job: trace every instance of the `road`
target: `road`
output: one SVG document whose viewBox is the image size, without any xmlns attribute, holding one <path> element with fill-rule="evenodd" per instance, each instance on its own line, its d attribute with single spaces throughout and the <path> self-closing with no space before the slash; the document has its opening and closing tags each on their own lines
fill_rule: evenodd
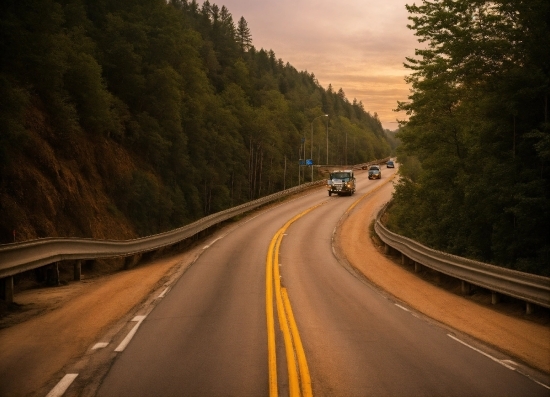
<svg viewBox="0 0 550 397">
<path fill-rule="evenodd" d="M 358 192 L 352 197 L 328 196 L 325 190 L 315 190 L 262 212 L 206 244 L 200 256 L 149 311 L 139 313 L 134 326 L 137 331 L 129 343 L 118 352 L 97 391 L 98 396 L 158 396 L 162 395 L 215 396 L 268 396 L 273 387 L 268 357 L 275 356 L 276 393 L 287 396 L 292 385 L 282 329 L 284 321 L 278 315 L 280 307 L 273 302 L 275 346 L 273 352 L 268 344 L 269 304 L 266 311 L 266 286 L 271 283 L 267 258 L 270 244 L 288 221 L 298 214 L 304 214 L 286 228 L 277 252 L 281 287 L 287 292 L 306 360 L 313 396 L 389 395 L 393 396 L 549 396 L 548 389 L 450 337 L 448 331 L 396 304 L 352 272 L 333 253 L 333 234 L 336 226 L 357 199 L 364 196 L 363 201 L 390 191 L 387 187 L 393 171 L 384 168 L 382 180 L 368 181 L 365 173 L 358 173 Z"/>
</svg>

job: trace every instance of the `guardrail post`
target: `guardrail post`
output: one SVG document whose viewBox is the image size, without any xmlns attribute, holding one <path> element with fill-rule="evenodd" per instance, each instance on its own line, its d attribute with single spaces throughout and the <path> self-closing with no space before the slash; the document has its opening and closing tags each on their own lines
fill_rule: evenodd
<svg viewBox="0 0 550 397">
<path fill-rule="evenodd" d="M 461 290 L 463 295 L 470 295 L 471 293 L 472 288 L 471 284 L 463 280 L 461 282 Z"/>
<path fill-rule="evenodd" d="M 14 295 L 14 287 L 13 276 L 7 276 L 9 277 L 5 277 L 2 281 L 2 293 L 0 297 L 7 303 L 13 303 Z"/>
<path fill-rule="evenodd" d="M 525 302 L 526 304 L 526 314 L 529 315 L 534 313 L 535 309 L 535 305 L 529 302 Z"/>
<path fill-rule="evenodd" d="M 131 255 L 126 257 L 124 260 L 124 269 L 127 270 L 133 268 L 140 260 L 142 256 L 141 252 L 140 254 Z"/>
<path fill-rule="evenodd" d="M 401 256 L 401 264 L 403 265 L 407 265 L 409 260 L 407 256 L 402 253 Z"/>
<path fill-rule="evenodd" d="M 495 291 L 491 291 L 491 302 L 493 305 L 498 303 L 500 300 L 500 298 L 499 294 Z"/>
<path fill-rule="evenodd" d="M 415 261 L 414 264 L 414 269 L 415 273 L 417 273 L 421 271 L 421 264 Z"/>
<path fill-rule="evenodd" d="M 388 244 L 384 244 L 384 254 L 388 255 L 390 254 L 391 248 Z"/>
<path fill-rule="evenodd" d="M 81 279 L 81 267 L 82 261 L 78 259 L 74 265 L 74 281 L 80 281 Z"/>
<path fill-rule="evenodd" d="M 47 269 L 47 284 L 50 285 L 58 286 L 59 284 L 59 263 L 57 262 L 49 265 Z"/>
</svg>

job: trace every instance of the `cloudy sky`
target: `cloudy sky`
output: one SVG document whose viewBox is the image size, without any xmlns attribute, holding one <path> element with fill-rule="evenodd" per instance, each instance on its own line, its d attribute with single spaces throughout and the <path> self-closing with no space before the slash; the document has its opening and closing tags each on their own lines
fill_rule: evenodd
<svg viewBox="0 0 550 397">
<path fill-rule="evenodd" d="M 397 129 L 396 118 L 405 119 L 405 114 L 393 112 L 399 101 L 407 100 L 409 89 L 403 78 L 410 72 L 402 66 L 406 56 L 414 56 L 414 51 L 419 45 L 415 36 L 406 26 L 409 22 L 405 4 L 412 4 L 415 0 L 209 0 L 214 4 L 227 7 L 236 23 L 242 15 L 247 20 L 255 48 L 272 49 L 279 58 L 301 71 L 305 70 L 314 74 L 322 87 L 327 88 L 330 83 L 335 90 L 342 88 L 350 102 L 356 97 L 372 115 L 376 111 L 385 129 Z"/>
</svg>

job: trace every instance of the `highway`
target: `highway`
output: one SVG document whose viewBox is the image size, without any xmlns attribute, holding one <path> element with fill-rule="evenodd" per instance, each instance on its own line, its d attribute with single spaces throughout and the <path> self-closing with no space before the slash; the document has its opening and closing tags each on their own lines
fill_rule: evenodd
<svg viewBox="0 0 550 397">
<path fill-rule="evenodd" d="M 170 289 L 150 313 L 144 313 L 134 336 L 114 360 L 97 391 L 97 396 L 250 396 L 289 395 L 290 390 L 296 391 L 291 368 L 300 366 L 290 361 L 301 355 L 295 342 L 291 349 L 294 354 L 287 356 L 282 318 L 277 300 L 278 278 L 282 290 L 287 293 L 306 362 L 306 372 L 297 368 L 298 394 L 319 396 L 548 396 L 550 390 L 448 336 L 449 331 L 397 305 L 351 271 L 333 254 L 332 239 L 338 222 L 361 197 L 361 202 L 391 191 L 388 187 L 394 171 L 384 168 L 382 180 L 368 181 L 365 172 L 356 173 L 358 189 L 354 196 L 329 196 L 325 190 L 317 189 L 262 211 L 220 236 L 206 243 L 199 258 Z M 272 308 L 273 341 L 269 342 L 269 313 Z M 279 246 L 273 246 L 279 233 Z M 269 257 L 274 260 L 270 272 Z M 273 284 L 273 293 L 266 291 Z M 286 223 L 298 215 L 290 225 Z"/>
</svg>

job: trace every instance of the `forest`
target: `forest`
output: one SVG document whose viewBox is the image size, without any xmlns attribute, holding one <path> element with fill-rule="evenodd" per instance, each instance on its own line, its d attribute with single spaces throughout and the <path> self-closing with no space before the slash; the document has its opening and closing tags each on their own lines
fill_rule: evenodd
<svg viewBox="0 0 550 397">
<path fill-rule="evenodd" d="M 402 176 L 389 211 L 388 227 L 436 249 L 521 271 L 550 276 L 550 124 L 548 120 L 550 84 L 550 2 L 543 0 L 514 0 L 498 1 L 470 0 L 441 0 L 408 6 L 410 24 L 421 44 L 414 57 L 407 58 L 406 65 L 411 72 L 407 79 L 412 88 L 408 101 L 398 103 L 398 110 L 408 116 L 408 122 L 402 124 L 397 136 L 401 143 L 398 153 Z"/>
<path fill-rule="evenodd" d="M 360 101 L 347 99 L 343 89 L 323 88 L 312 72 L 300 71 L 276 56 L 274 50 L 256 49 L 244 15 L 235 20 L 227 8 L 205 1 L 199 5 L 196 0 L 4 0 L 0 9 L 0 236 L 0 244 L 45 237 L 133 238 L 170 230 L 207 215 L 311 180 L 310 171 L 299 174 L 299 159 L 313 157 L 314 164 L 354 165 L 390 155 L 393 143 L 386 135 L 376 114 L 368 112 Z M 314 180 L 324 177 L 316 172 Z"/>
</svg>

